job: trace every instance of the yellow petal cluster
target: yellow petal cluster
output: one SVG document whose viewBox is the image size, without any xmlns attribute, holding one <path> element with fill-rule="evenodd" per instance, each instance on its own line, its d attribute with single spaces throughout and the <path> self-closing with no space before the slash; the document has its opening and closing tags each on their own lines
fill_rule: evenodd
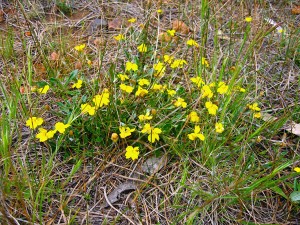
<svg viewBox="0 0 300 225">
<path fill-rule="evenodd" d="M 140 86 L 139 85 L 138 89 L 135 94 L 136 97 L 144 97 L 147 93 L 148 95 L 148 90 L 145 89 Z"/>
<path fill-rule="evenodd" d="M 135 131 L 135 128 L 130 129 L 132 128 L 125 126 L 121 126 L 123 127 L 119 127 L 120 135 L 121 138 L 125 138 L 131 135 L 131 133 Z"/>
<path fill-rule="evenodd" d="M 163 76 L 165 72 L 165 70 L 166 68 L 164 63 L 160 62 L 159 62 L 155 64 L 154 63 L 153 67 L 155 71 L 155 72 L 154 76 L 159 77 Z"/>
<path fill-rule="evenodd" d="M 127 63 L 126 61 L 126 69 L 125 67 L 126 71 L 137 71 L 138 69 L 138 65 L 134 63 L 128 61 Z"/>
<path fill-rule="evenodd" d="M 81 104 L 81 113 L 84 114 L 88 113 L 90 116 L 91 114 L 91 116 L 95 114 L 96 108 L 87 103 L 85 104 Z"/>
<path fill-rule="evenodd" d="M 68 127 L 70 127 L 70 124 L 65 124 L 61 122 L 57 122 L 55 125 L 55 131 L 57 131 L 62 134 L 63 134 Z"/>
<path fill-rule="evenodd" d="M 131 158 L 133 160 L 138 159 L 139 153 L 139 147 L 128 146 L 126 147 L 126 151 L 125 155 L 126 159 L 130 159 Z"/>
<path fill-rule="evenodd" d="M 174 69 L 177 68 L 183 68 L 184 65 L 188 65 L 187 64 L 186 60 L 181 59 L 177 59 L 175 60 L 174 60 L 170 67 Z"/>
<path fill-rule="evenodd" d="M 132 92 L 134 88 L 128 85 L 121 83 L 123 84 L 119 84 L 121 85 L 119 86 L 121 90 L 127 92 L 127 93 L 131 93 Z"/>
<path fill-rule="evenodd" d="M 74 47 L 75 50 L 79 52 L 83 51 L 86 46 L 85 44 L 80 44 L 82 45 L 78 45 Z"/>
<path fill-rule="evenodd" d="M 188 116 L 188 117 L 190 121 L 190 122 L 194 123 L 198 123 L 200 121 L 200 117 L 198 115 L 196 111 L 192 111 Z"/>
<path fill-rule="evenodd" d="M 188 134 L 188 138 L 193 141 L 197 139 L 195 138 L 198 138 L 203 141 L 205 140 L 205 136 L 201 133 L 200 132 L 200 126 L 195 126 L 194 131 L 193 133 Z"/>
<path fill-rule="evenodd" d="M 217 133 L 222 133 L 224 130 L 223 124 L 222 123 L 218 123 L 218 121 L 215 125 L 215 129 Z"/>
<path fill-rule="evenodd" d="M 149 134 L 148 139 L 149 142 L 154 143 L 154 142 L 159 140 L 159 134 L 163 133 L 161 132 L 163 131 L 159 128 L 156 128 L 152 127 L 148 122 L 147 124 L 145 124 L 141 132 L 144 133 L 145 133 Z"/>
<path fill-rule="evenodd" d="M 95 105 L 96 109 L 103 107 L 105 105 L 107 106 L 108 105 L 110 101 L 109 97 L 109 93 L 107 89 L 106 89 L 102 92 L 103 93 L 99 95 L 99 94 L 94 96 L 93 101 Z"/>
<path fill-rule="evenodd" d="M 26 126 L 30 127 L 29 128 L 34 130 L 35 129 L 39 126 L 43 124 L 44 121 L 43 118 L 37 117 L 30 117 L 26 122 Z"/>
<path fill-rule="evenodd" d="M 75 88 L 80 89 L 82 86 L 83 81 L 79 79 L 77 82 L 72 85 L 72 88 Z"/>
<path fill-rule="evenodd" d="M 141 122 L 143 121 L 150 120 L 154 117 L 149 115 L 151 114 L 148 112 L 144 115 L 143 114 L 139 115 L 139 117 L 138 117 Z"/>
<path fill-rule="evenodd" d="M 138 51 L 142 53 L 147 52 L 147 50 L 148 50 L 146 45 L 144 43 L 142 44 L 137 47 Z"/>
<path fill-rule="evenodd" d="M 174 103 L 175 106 L 178 107 L 186 108 L 187 106 L 187 104 L 184 99 L 179 97 L 178 99 L 177 97 L 177 99 Z"/>
<path fill-rule="evenodd" d="M 201 98 L 205 98 L 206 97 L 211 98 L 213 97 L 213 93 L 209 85 L 204 85 L 201 90 L 201 95 L 202 93 Z"/>
<path fill-rule="evenodd" d="M 42 94 L 46 94 L 48 91 L 50 87 L 49 85 L 45 85 L 44 87 L 38 89 L 37 91 Z"/>
<path fill-rule="evenodd" d="M 123 34 L 119 34 L 115 36 L 114 35 L 114 39 L 118 41 L 125 40 L 125 38 Z"/>
<path fill-rule="evenodd" d="M 205 104 L 205 108 L 206 107 L 209 113 L 209 114 L 214 115 L 216 115 L 218 108 L 218 106 L 209 101 L 210 102 L 206 102 Z"/>
<path fill-rule="evenodd" d="M 229 86 L 224 83 L 226 82 L 219 82 L 218 86 L 217 91 L 219 94 L 226 94 L 228 90 L 229 87 L 227 87 Z"/>
<path fill-rule="evenodd" d="M 148 86 L 150 85 L 150 81 L 147 79 L 142 78 L 144 79 L 140 79 L 139 78 L 138 83 L 140 86 L 145 86 L 143 85 Z"/>
<path fill-rule="evenodd" d="M 199 47 L 199 45 L 195 40 L 191 39 L 189 39 L 186 43 L 188 46 L 192 46 Z"/>
</svg>

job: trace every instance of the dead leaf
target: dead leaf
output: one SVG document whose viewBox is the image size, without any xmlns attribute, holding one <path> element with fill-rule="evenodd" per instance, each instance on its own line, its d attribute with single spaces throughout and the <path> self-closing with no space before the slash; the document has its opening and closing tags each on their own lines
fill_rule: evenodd
<svg viewBox="0 0 300 225">
<path fill-rule="evenodd" d="M 4 15 L 4 11 L 2 10 L 0 10 L 0 22 L 3 22 L 5 19 Z"/>
<path fill-rule="evenodd" d="M 21 87 L 20 85 L 20 93 L 22 94 L 26 93 L 28 88 L 26 88 L 26 87 L 22 85 Z"/>
<path fill-rule="evenodd" d="M 159 36 L 159 40 L 165 42 L 170 42 L 172 40 L 172 36 L 169 35 L 165 32 L 161 33 Z"/>
<path fill-rule="evenodd" d="M 160 158 L 154 157 L 152 157 L 148 159 L 143 163 L 142 167 L 142 171 L 151 175 L 159 171 L 165 165 L 167 160 L 166 156 L 164 156 Z"/>
<path fill-rule="evenodd" d="M 293 121 L 288 121 L 283 125 L 282 129 L 286 130 L 286 131 L 298 136 L 300 136 L 300 124 L 298 124 Z M 271 115 L 267 113 L 261 113 L 261 118 L 265 121 L 271 122 L 275 122 L 278 118 Z"/>
<path fill-rule="evenodd" d="M 29 31 L 25 31 L 24 34 L 27 38 L 28 37 L 32 36 L 31 32 Z"/>
<path fill-rule="evenodd" d="M 88 32 L 91 36 L 94 33 L 98 33 L 96 32 L 103 29 L 107 29 L 108 28 L 108 24 L 106 20 L 105 19 L 101 19 L 97 18 L 93 20 L 89 26 L 88 31 Z"/>
<path fill-rule="evenodd" d="M 300 14 L 300 6 L 294 6 L 291 11 L 292 13 L 292 14 L 296 15 Z"/>
<path fill-rule="evenodd" d="M 50 60 L 54 61 L 58 61 L 60 57 L 60 55 L 58 53 L 54 52 L 52 52 L 50 56 Z"/>
<path fill-rule="evenodd" d="M 217 34 L 219 39 L 224 40 L 230 40 L 230 37 L 226 35 L 220 30 L 218 30 Z"/>
<path fill-rule="evenodd" d="M 284 128 L 285 130 L 298 136 L 300 136 L 300 124 L 295 123 L 294 121 L 291 121 L 287 123 L 283 126 L 283 130 Z"/>
<path fill-rule="evenodd" d="M 107 197 L 107 200 L 108 198 L 110 204 L 112 204 L 120 200 L 121 194 L 126 193 L 124 192 L 129 192 L 133 191 L 137 189 L 137 185 L 133 182 L 132 181 L 128 181 L 128 182 L 123 183 L 117 186 Z M 106 202 L 102 204 L 100 208 L 102 209 L 107 207 L 109 206 L 108 202 Z"/>
<path fill-rule="evenodd" d="M 126 193 L 131 192 L 138 189 L 138 186 L 137 181 L 127 181 L 117 186 L 107 197 L 107 198 L 111 204 L 112 204 L 120 200 L 120 195 Z M 152 157 L 146 160 L 142 165 L 142 171 L 145 173 L 149 173 L 147 174 L 152 175 L 162 169 L 162 168 L 167 162 L 167 158 L 168 157 L 164 156 L 160 158 L 154 157 Z M 105 208 L 109 206 L 108 202 L 104 202 L 101 206 L 101 209 Z M 133 177 L 136 177 L 142 180 L 144 176 L 140 175 L 136 173 Z"/>
<path fill-rule="evenodd" d="M 81 69 L 82 67 L 82 63 L 79 61 L 78 60 L 75 64 L 75 69 Z"/>
<path fill-rule="evenodd" d="M 120 18 L 118 17 L 114 19 L 113 20 L 108 22 L 108 29 L 111 30 L 117 30 L 121 29 L 123 24 L 123 20 Z"/>
<path fill-rule="evenodd" d="M 36 63 L 35 65 L 34 63 L 34 68 L 35 74 L 37 78 L 44 78 L 45 74 L 46 76 L 47 71 L 45 67 L 42 63 Z"/>
<path fill-rule="evenodd" d="M 96 38 L 93 42 L 95 46 L 100 47 L 100 46 L 104 46 L 106 43 L 105 39 L 103 38 Z"/>
<path fill-rule="evenodd" d="M 172 29 L 176 30 L 176 32 L 183 34 L 188 34 L 190 30 L 188 26 L 182 21 L 176 20 L 174 20 L 172 24 Z"/>
</svg>

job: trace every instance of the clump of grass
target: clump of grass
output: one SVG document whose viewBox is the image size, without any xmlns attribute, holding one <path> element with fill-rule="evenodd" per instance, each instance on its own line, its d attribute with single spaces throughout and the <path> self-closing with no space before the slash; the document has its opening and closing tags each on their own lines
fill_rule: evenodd
<svg viewBox="0 0 300 225">
<path fill-rule="evenodd" d="M 230 47 L 221 50 L 218 46 L 208 51 L 209 6 L 207 1 L 202 1 L 200 36 L 194 35 L 185 36 L 169 27 L 161 40 L 159 11 L 156 15 L 157 29 L 150 29 L 149 22 L 137 27 L 138 21 L 131 19 L 129 27 L 112 37 L 118 47 L 116 60 L 110 60 L 105 71 L 103 67 L 107 49 L 101 49 L 96 56 L 91 54 L 93 47 L 84 42 L 63 50 L 68 53 L 66 61 L 78 60 L 77 69 L 69 71 L 69 75 L 64 77 L 59 76 L 59 67 L 50 68 L 46 71 L 57 70 L 53 77 L 41 81 L 33 78 L 30 48 L 27 52 L 27 65 L 23 80 L 8 86 L 11 90 L 1 84 L 2 120 L 1 145 L 3 196 L 10 200 L 18 200 L 17 208 L 27 204 L 29 212 L 20 212 L 17 216 L 29 222 L 43 223 L 47 218 L 55 216 L 55 212 L 46 209 L 51 204 L 47 198 L 60 196 L 59 201 L 52 206 L 69 214 L 69 222 L 78 214 L 69 204 L 74 196 L 81 192 L 103 171 L 107 162 L 113 162 L 121 158 L 128 163 L 140 164 L 140 159 L 152 155 L 160 156 L 164 154 L 170 156 L 170 165 L 178 165 L 179 176 L 174 175 L 169 181 L 177 191 L 170 196 L 163 196 L 157 207 L 167 206 L 173 212 L 167 220 L 177 223 L 183 221 L 188 224 L 201 223 L 208 220 L 210 210 L 220 210 L 220 220 L 247 222 L 241 214 L 232 219 L 225 211 L 239 207 L 246 211 L 253 197 L 258 197 L 263 191 L 270 190 L 288 200 L 283 185 L 292 178 L 298 176 L 296 172 L 287 171 L 295 161 L 284 154 L 281 146 L 274 147 L 274 155 L 261 150 L 262 136 L 266 139 L 273 136 L 287 119 L 287 115 L 272 123 L 262 120 L 263 105 L 255 90 L 255 80 L 247 77 L 245 67 L 252 62 L 252 56 L 257 44 L 269 32 L 262 32 L 256 36 L 251 33 L 251 21 L 249 16 L 243 23 L 244 35 L 236 55 Z M 30 138 L 27 143 L 29 153 L 36 150 L 36 157 L 40 160 L 31 165 L 25 156 L 26 152 L 15 153 L 17 160 L 12 159 L 10 150 L 13 146 L 11 134 L 21 126 L 30 129 Z M 99 169 L 77 190 L 71 188 L 73 194 L 69 195 L 66 189 L 85 163 Z M 86 74 L 95 69 L 102 72 L 91 80 Z M 67 175 L 58 173 L 57 169 L 66 165 Z M 4 59 L 12 57 L 11 47 L 9 44 Z M 96 165 L 97 156 L 101 156 L 101 167 Z M 220 46 L 217 33 L 213 45 Z M 22 113 L 15 109 L 22 104 Z M 22 171 L 18 176 L 17 167 Z M 143 201 L 141 192 L 138 199 Z M 92 58 L 96 58 L 93 65 Z M 9 175 L 13 182 L 9 182 Z"/>
</svg>

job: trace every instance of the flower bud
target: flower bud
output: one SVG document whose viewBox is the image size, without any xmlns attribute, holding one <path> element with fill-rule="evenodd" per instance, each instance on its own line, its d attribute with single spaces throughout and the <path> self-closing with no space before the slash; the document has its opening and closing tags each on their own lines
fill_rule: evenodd
<svg viewBox="0 0 300 225">
<path fill-rule="evenodd" d="M 157 110 L 155 109 L 151 109 L 151 115 L 155 116 L 157 114 Z"/>
<path fill-rule="evenodd" d="M 117 133 L 112 133 L 111 138 L 111 140 L 115 143 L 118 141 L 119 137 Z"/>
</svg>

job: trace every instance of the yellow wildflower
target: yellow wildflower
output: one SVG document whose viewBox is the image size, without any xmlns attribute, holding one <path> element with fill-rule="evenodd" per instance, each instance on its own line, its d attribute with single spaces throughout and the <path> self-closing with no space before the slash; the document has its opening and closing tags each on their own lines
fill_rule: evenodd
<svg viewBox="0 0 300 225">
<path fill-rule="evenodd" d="M 300 167 L 295 167 L 294 170 L 295 172 L 300 173 Z"/>
<path fill-rule="evenodd" d="M 139 86 L 137 92 L 136 90 L 135 96 L 140 97 L 138 96 L 143 97 L 147 94 L 148 94 L 148 90 L 144 89 L 143 88 Z"/>
<path fill-rule="evenodd" d="M 159 14 L 163 13 L 163 10 L 162 9 L 158 9 L 157 12 Z"/>
<path fill-rule="evenodd" d="M 247 92 L 245 91 L 247 90 L 241 87 L 239 87 L 239 91 L 243 93 Z"/>
<path fill-rule="evenodd" d="M 151 89 L 155 91 L 163 91 L 163 86 L 160 84 L 154 84 Z"/>
<path fill-rule="evenodd" d="M 109 97 L 109 93 L 107 89 L 106 89 L 102 92 L 103 93 L 99 95 L 95 95 L 93 99 L 93 101 L 95 105 L 96 109 L 103 107 L 103 105 L 106 105 L 106 107 L 109 103 L 110 102 Z"/>
<path fill-rule="evenodd" d="M 174 103 L 175 106 L 178 107 L 186 108 L 187 106 L 187 104 L 184 99 L 179 97 L 178 99 L 177 97 L 177 99 Z"/>
<path fill-rule="evenodd" d="M 136 18 L 132 18 L 128 19 L 129 24 L 130 23 L 132 23 L 136 22 Z"/>
<path fill-rule="evenodd" d="M 166 68 L 164 64 L 165 63 L 159 62 L 155 64 L 154 63 L 153 67 L 156 72 L 154 75 L 155 76 L 159 76 L 159 77 L 163 76 Z"/>
<path fill-rule="evenodd" d="M 229 86 L 228 88 L 228 84 L 227 86 L 224 82 L 219 82 L 217 92 L 221 94 L 223 94 L 227 93 Z"/>
<path fill-rule="evenodd" d="M 201 133 L 200 132 L 200 126 L 195 126 L 194 131 L 193 133 L 188 134 L 188 138 L 193 141 L 197 138 L 198 138 L 203 141 L 205 140 L 205 136 Z"/>
<path fill-rule="evenodd" d="M 173 37 L 173 35 L 174 37 L 176 32 L 173 28 L 172 30 L 167 30 L 167 34 Z"/>
<path fill-rule="evenodd" d="M 87 104 L 81 104 L 81 113 L 83 114 L 87 113 L 92 116 L 93 114 L 94 116 L 95 112 L 96 108 L 91 106 L 92 105 L 90 105 L 86 103 Z"/>
<path fill-rule="evenodd" d="M 188 116 L 189 120 L 194 123 L 198 123 L 200 121 L 200 117 L 198 115 L 196 111 L 192 111 Z"/>
<path fill-rule="evenodd" d="M 63 134 L 68 127 L 70 127 L 70 124 L 65 124 L 61 122 L 57 122 L 55 125 L 55 131 L 57 131 L 62 134 Z"/>
<path fill-rule="evenodd" d="M 216 83 L 214 82 L 213 82 L 209 84 L 209 87 L 212 88 L 216 87 Z"/>
<path fill-rule="evenodd" d="M 167 89 L 167 91 L 168 95 L 173 96 L 176 94 L 176 91 L 171 89 Z"/>
<path fill-rule="evenodd" d="M 204 67 L 209 67 L 209 63 L 207 59 L 204 57 L 202 57 L 201 60 L 202 65 L 206 66 Z"/>
<path fill-rule="evenodd" d="M 163 131 L 159 128 L 158 128 L 150 127 L 152 126 L 149 123 L 145 124 L 142 131 L 140 132 L 149 134 L 148 138 L 149 142 L 153 143 L 157 140 L 158 142 L 159 138 L 159 134 L 163 133 L 161 132 Z"/>
<path fill-rule="evenodd" d="M 123 34 L 119 34 L 116 36 L 114 36 L 114 39 L 118 41 L 125 40 L 125 38 Z"/>
<path fill-rule="evenodd" d="M 138 159 L 139 153 L 139 147 L 128 146 L 126 147 L 126 151 L 125 155 L 126 159 L 132 158 L 131 159 L 133 160 Z"/>
<path fill-rule="evenodd" d="M 198 77 L 193 77 L 189 79 L 193 82 L 191 83 L 193 83 L 197 85 L 199 87 L 201 87 L 204 83 L 201 77 L 197 76 Z"/>
<path fill-rule="evenodd" d="M 130 128 L 126 126 L 121 126 L 123 127 L 119 127 L 120 135 L 121 138 L 125 138 L 131 135 L 131 133 L 135 131 L 135 128 L 131 129 Z"/>
<path fill-rule="evenodd" d="M 254 110 L 252 111 L 257 111 L 258 112 L 262 110 L 258 107 L 258 103 L 254 103 L 251 105 L 252 104 L 248 104 L 249 109 Z"/>
<path fill-rule="evenodd" d="M 74 47 L 75 50 L 79 52 L 83 51 L 83 49 L 87 46 L 84 44 L 80 44 L 82 45 L 78 45 Z"/>
<path fill-rule="evenodd" d="M 251 16 L 247 16 L 246 18 L 245 16 L 245 22 L 249 22 L 248 23 L 252 22 L 252 17 Z"/>
<path fill-rule="evenodd" d="M 129 77 L 127 75 L 121 74 L 116 75 L 119 77 L 121 81 L 124 81 L 129 79 Z"/>
<path fill-rule="evenodd" d="M 142 52 L 147 52 L 147 46 L 144 44 L 142 44 L 137 47 L 137 48 L 139 52 L 144 53 Z"/>
<path fill-rule="evenodd" d="M 176 59 L 176 61 L 175 59 L 171 65 L 171 68 L 174 68 L 172 69 L 177 68 L 183 68 L 184 64 L 187 65 L 187 64 L 186 60 L 180 59 Z"/>
<path fill-rule="evenodd" d="M 140 79 L 139 78 L 138 83 L 140 86 L 145 86 L 143 85 L 149 86 L 150 85 L 150 81 L 147 79 L 146 79 L 142 78 L 144 79 Z"/>
<path fill-rule="evenodd" d="M 38 92 L 42 94 L 46 94 L 48 91 L 50 87 L 49 85 L 45 85 L 44 87 L 38 89 Z"/>
<path fill-rule="evenodd" d="M 34 117 L 30 117 L 26 122 L 26 126 L 27 126 L 31 129 L 35 129 L 39 126 L 43 124 L 44 120 L 42 118 Z"/>
<path fill-rule="evenodd" d="M 164 58 L 164 62 L 169 63 L 167 64 L 171 64 L 174 58 L 173 56 L 165 55 L 162 57 Z"/>
<path fill-rule="evenodd" d="M 261 118 L 261 112 L 257 112 L 253 114 L 253 117 L 256 118 Z"/>
<path fill-rule="evenodd" d="M 36 138 L 41 139 L 38 141 L 43 142 L 44 142 L 48 140 L 49 139 L 53 138 L 53 137 L 56 132 L 55 130 L 47 131 L 47 130 L 43 128 L 39 128 L 39 133 L 36 134 Z"/>
<path fill-rule="evenodd" d="M 121 85 L 119 86 L 121 90 L 122 90 L 128 93 L 132 93 L 132 92 L 134 88 L 128 85 L 121 83 L 123 84 L 119 84 Z"/>
<path fill-rule="evenodd" d="M 130 62 L 126 62 L 126 71 L 132 71 L 130 70 L 135 71 L 139 70 L 138 69 L 138 65 L 134 63 Z"/>
<path fill-rule="evenodd" d="M 192 46 L 199 47 L 198 43 L 194 40 L 193 39 L 189 39 L 186 43 L 188 46 Z"/>
<path fill-rule="evenodd" d="M 223 124 L 222 123 L 218 123 L 218 121 L 215 125 L 215 129 L 217 133 L 222 133 L 224 130 Z"/>
<path fill-rule="evenodd" d="M 213 97 L 213 93 L 208 85 L 204 85 L 201 90 L 201 95 L 202 93 L 201 98 L 202 98 L 209 97 L 207 98 L 212 98 Z"/>
<path fill-rule="evenodd" d="M 77 82 L 72 85 L 72 88 L 75 88 L 80 89 L 82 86 L 83 81 L 79 79 Z"/>
<path fill-rule="evenodd" d="M 211 102 L 207 102 L 206 101 L 205 106 L 208 110 L 209 114 L 214 115 L 216 115 L 217 109 L 218 111 L 218 106 L 214 104 Z"/>
<path fill-rule="evenodd" d="M 138 117 L 141 122 L 147 120 L 151 120 L 153 117 L 154 116 L 150 116 L 150 112 L 148 112 L 144 115 L 142 114 L 138 116 Z"/>
</svg>

